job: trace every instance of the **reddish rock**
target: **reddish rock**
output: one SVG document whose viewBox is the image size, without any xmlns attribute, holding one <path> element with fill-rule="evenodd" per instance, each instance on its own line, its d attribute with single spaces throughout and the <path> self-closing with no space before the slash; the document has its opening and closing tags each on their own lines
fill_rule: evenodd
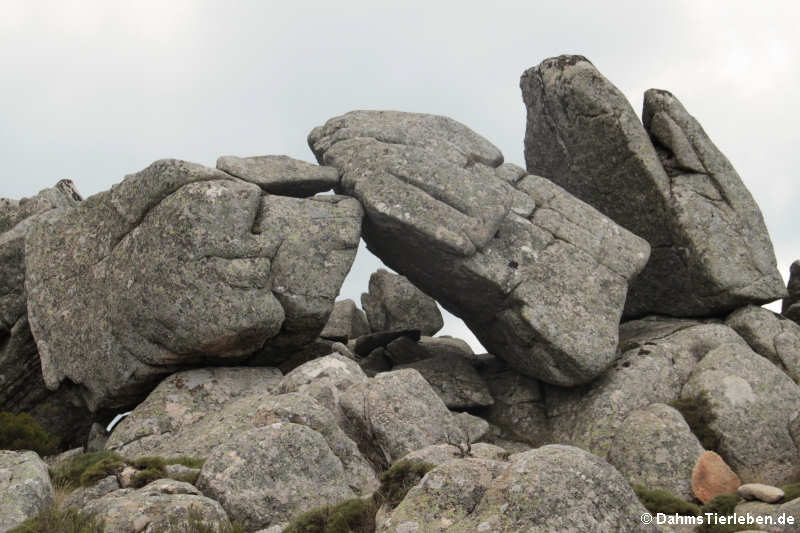
<svg viewBox="0 0 800 533">
<path fill-rule="evenodd" d="M 692 471 L 691 487 L 695 496 L 704 504 L 721 494 L 735 494 L 741 483 L 740 478 L 725 462 L 718 454 L 712 451 L 705 451 L 700 456 Z"/>
</svg>

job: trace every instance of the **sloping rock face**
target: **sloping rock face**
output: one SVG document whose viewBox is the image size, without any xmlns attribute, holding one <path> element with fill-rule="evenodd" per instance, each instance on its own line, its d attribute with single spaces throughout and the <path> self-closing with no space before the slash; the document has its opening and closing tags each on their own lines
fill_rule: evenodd
<svg viewBox="0 0 800 533">
<path fill-rule="evenodd" d="M 622 93 L 581 56 L 562 56 L 549 59 L 523 73 L 520 83 L 527 112 L 525 153 L 528 172 L 544 175 L 651 244 L 652 254 L 648 265 L 631 286 L 625 310 L 627 316 L 638 316 L 653 313 L 685 317 L 720 315 L 750 303 L 759 304 L 783 297 L 784 288 L 761 212 L 730 163 L 672 94 L 652 89 L 645 94 L 644 127 Z"/>
<path fill-rule="evenodd" d="M 403 365 L 396 365 L 392 370 L 399 370 L 405 368 L 412 368 L 418 371 L 432 387 L 444 402 L 449 409 L 465 409 L 492 405 L 494 401 L 489 391 L 487 384 L 466 359 L 459 355 L 445 355 L 426 359 Z"/>
<path fill-rule="evenodd" d="M 221 503 L 231 518 L 240 521 L 249 531 L 287 522 L 307 510 L 336 503 L 355 496 L 347 484 L 342 465 L 321 434 L 303 425 L 288 423 L 276 423 L 253 429 L 235 436 L 229 441 L 215 449 L 204 465 L 197 483 L 203 492 Z"/>
<path fill-rule="evenodd" d="M 204 496 L 192 484 L 166 479 L 153 482 L 138 490 L 128 489 L 117 490 L 89 502 L 80 510 L 92 514 L 105 521 L 104 533 L 126 533 L 148 531 L 172 531 L 187 527 L 190 515 L 195 515 L 199 520 L 219 525 L 221 527 L 230 527 L 230 522 L 225 511 L 219 503 Z"/>
<path fill-rule="evenodd" d="M 403 276 L 390 273 L 383 268 L 371 274 L 369 282 L 369 292 L 361 294 L 361 302 L 373 332 L 419 329 L 423 335 L 432 336 L 443 327 L 443 319 L 435 301 L 417 288 Z"/>
<path fill-rule="evenodd" d="M 177 160 L 161 160 L 75 207 L 57 221 L 40 221 L 31 229 L 25 242 L 29 319 L 40 353 L 45 383 L 53 389 L 66 379 L 83 387 L 89 408 L 127 406 L 142 398 L 164 375 L 186 366 L 200 366 L 210 361 L 234 365 L 264 347 L 274 357 L 314 340 L 325 324 L 340 286 L 354 258 L 360 234 L 361 207 L 352 199 L 332 196 L 304 199 L 267 195 L 257 186 L 213 169 Z"/>
<path fill-rule="evenodd" d="M 327 323 L 320 334 L 321 338 L 344 342 L 370 333 L 370 327 L 365 313 L 357 307 L 354 301 L 349 299 L 336 301 Z"/>
<path fill-rule="evenodd" d="M 251 157 L 223 156 L 219 157 L 216 164 L 216 168 L 229 174 L 259 186 L 263 190 L 270 194 L 299 197 L 308 197 L 334 188 L 338 183 L 338 172 L 332 167 L 323 167 L 294 159 L 284 155 L 268 155 Z"/>
<path fill-rule="evenodd" d="M 22 452 L 4 451 L 0 450 L 0 532 L 5 532 L 15 527 L 29 518 L 38 514 L 51 504 L 53 499 L 53 489 L 48 472 L 47 466 L 35 452 L 28 451 Z"/>
<path fill-rule="evenodd" d="M 627 281 L 642 269 L 650 253 L 646 243 L 549 181 L 505 164 L 498 149 L 463 125 L 446 117 L 388 111 L 354 111 L 329 121 L 309 134 L 309 144 L 320 162 L 337 168 L 342 176 L 338 191 L 358 198 L 365 210 L 363 235 L 371 251 L 454 314 L 464 319 L 483 345 L 523 373 L 565 386 L 588 382 L 608 367 L 615 357 L 618 324 L 627 291 Z"/>
<path fill-rule="evenodd" d="M 787 288 L 787 296 L 782 303 L 782 314 L 800 325 L 800 259 L 793 262 L 790 268 L 790 276 Z"/>
<path fill-rule="evenodd" d="M 795 480 L 800 474 L 800 451 L 789 430 L 790 423 L 800 414 L 800 387 L 770 362 L 746 347 L 739 345 L 723 345 L 708 353 L 697 365 L 681 393 L 683 399 L 705 399 L 712 418 L 707 426 L 719 436 L 718 452 L 745 483 L 760 483 L 779 485 Z"/>
<path fill-rule="evenodd" d="M 634 411 L 627 417 L 618 431 L 609 452 L 608 461 L 632 484 L 638 484 L 651 489 L 660 489 L 691 501 L 693 495 L 691 487 L 692 471 L 704 450 L 700 443 L 678 411 L 665 404 L 654 403 L 643 409 Z"/>
<path fill-rule="evenodd" d="M 622 476 L 611 466 L 593 455 L 569 446 L 550 445 L 512 456 L 511 464 L 477 459 L 451 461 L 429 472 L 417 486 L 412 489 L 379 531 L 383 533 L 474 532 L 498 533 L 510 531 L 568 531 L 582 533 L 602 531 L 637 532 L 656 532 L 661 530 L 655 525 L 643 525 L 640 518 L 646 511 Z"/>
<path fill-rule="evenodd" d="M 762 307 L 748 306 L 733 312 L 726 320 L 726 324 L 735 330 L 746 340 L 752 349 L 772 362 L 776 367 L 781 369 L 800 384 L 800 325 Z"/>
</svg>

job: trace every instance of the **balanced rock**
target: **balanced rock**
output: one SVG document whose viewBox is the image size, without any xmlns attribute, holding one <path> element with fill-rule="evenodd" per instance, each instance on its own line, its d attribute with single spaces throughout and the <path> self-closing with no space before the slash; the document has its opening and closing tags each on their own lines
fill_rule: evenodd
<svg viewBox="0 0 800 533">
<path fill-rule="evenodd" d="M 282 155 L 267 155 L 251 157 L 222 156 L 217 159 L 216 168 L 238 178 L 257 185 L 267 193 L 284 196 L 305 197 L 333 189 L 338 183 L 338 173 L 335 168 L 319 166 Z"/>
<path fill-rule="evenodd" d="M 371 331 L 375 332 L 419 329 L 423 335 L 432 336 L 443 327 L 443 318 L 434 300 L 416 287 L 406 277 L 390 273 L 384 269 L 379 269 L 370 276 L 368 293 L 362 293 L 361 302 L 370 325 Z"/>
<path fill-rule="evenodd" d="M 358 308 L 353 300 L 347 299 L 336 301 L 327 323 L 320 334 L 321 338 L 329 339 L 344 342 L 370 333 L 370 330 L 366 315 L 362 310 Z"/>
<path fill-rule="evenodd" d="M 687 317 L 724 314 L 749 303 L 760 304 L 781 298 L 785 292 L 764 221 L 756 203 L 725 156 L 714 145 L 698 123 L 668 91 L 650 90 L 645 94 L 643 125 L 622 93 L 582 56 L 562 56 L 549 59 L 523 73 L 520 83 L 527 112 L 525 151 L 527 170 L 550 179 L 651 244 L 652 254 L 646 269 L 632 282 L 625 310 L 626 315 L 637 316 L 653 313 Z"/>
<path fill-rule="evenodd" d="M 347 484 L 342 464 L 321 434 L 304 425 L 289 423 L 275 423 L 234 435 L 228 442 L 216 448 L 206 461 L 197 482 L 203 492 L 222 504 L 230 517 L 241 522 L 249 531 L 288 522 L 303 512 L 314 508 L 337 503 L 356 496 Z"/>
<path fill-rule="evenodd" d="M 670 406 L 657 402 L 643 409 L 631 412 L 617 431 L 607 459 L 632 485 L 638 484 L 651 489 L 660 489 L 690 501 L 693 496 L 691 485 L 692 471 L 704 449 L 679 412 Z"/>
<path fill-rule="evenodd" d="M 0 450 L 0 532 L 5 532 L 19 525 L 27 519 L 40 513 L 53 503 L 53 490 L 47 466 L 35 452 L 29 451 L 16 452 Z"/>
<path fill-rule="evenodd" d="M 365 210 L 363 236 L 371 251 L 454 314 L 462 318 L 487 349 L 506 360 L 520 372 L 566 387 L 588 382 L 606 369 L 616 356 L 617 330 L 629 280 L 643 268 L 650 250 L 645 242 L 544 178 L 527 175 L 518 167 L 503 164 L 501 151 L 462 124 L 446 117 L 389 111 L 354 111 L 333 119 L 312 131 L 308 141 L 319 162 L 336 167 L 342 175 L 338 191 L 358 198 Z"/>
<path fill-rule="evenodd" d="M 703 503 L 707 503 L 717 496 L 723 494 L 734 494 L 741 484 L 741 480 L 738 476 L 716 452 L 706 450 L 698 459 L 692 471 L 691 481 L 693 494 Z"/>
<path fill-rule="evenodd" d="M 800 383 L 800 325 L 777 314 L 765 308 L 753 306 L 747 306 L 732 313 L 726 320 L 726 324 L 735 330 L 743 337 L 755 352 L 765 357 L 796 381 Z"/>
<path fill-rule="evenodd" d="M 177 531 L 188 527 L 190 516 L 205 523 L 215 524 L 221 528 L 231 526 L 227 514 L 219 503 L 204 496 L 191 484 L 168 479 L 162 479 L 153 482 L 140 489 L 122 489 L 108 493 L 97 499 L 89 501 L 81 510 L 85 513 L 92 514 L 104 522 L 104 531 L 108 533 L 130 533 L 144 531 Z"/>
<path fill-rule="evenodd" d="M 121 183 L 80 203 L 57 221 L 38 221 L 26 238 L 26 266 L 29 318 L 40 353 L 45 383 L 55 389 L 64 380 L 83 386 L 89 408 L 125 406 L 140 400 L 164 376 L 180 368 L 215 363 L 233 365 L 264 349 L 274 361 L 285 357 L 289 349 L 312 342 L 325 325 L 342 282 L 354 258 L 360 235 L 361 207 L 353 199 L 331 196 L 302 199 L 264 194 L 260 187 L 216 170 L 177 160 L 161 160 L 124 179 Z"/>
<path fill-rule="evenodd" d="M 793 262 L 790 268 L 790 276 L 787 288 L 787 296 L 782 303 L 782 314 L 788 318 L 800 324 L 800 259 Z"/>
<path fill-rule="evenodd" d="M 800 412 L 800 386 L 765 358 L 739 344 L 721 345 L 708 353 L 697 365 L 681 393 L 681 399 L 695 402 L 708 412 L 706 430 L 718 438 L 717 451 L 746 484 L 751 482 L 779 485 L 795 480 L 800 473 L 800 451 L 790 432 L 790 423 Z"/>
</svg>

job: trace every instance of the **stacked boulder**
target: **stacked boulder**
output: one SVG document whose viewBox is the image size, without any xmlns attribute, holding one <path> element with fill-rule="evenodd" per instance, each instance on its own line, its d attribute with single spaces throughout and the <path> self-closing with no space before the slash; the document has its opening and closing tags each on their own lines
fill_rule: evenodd
<svg viewBox="0 0 800 533">
<path fill-rule="evenodd" d="M 237 522 L 248 531 L 298 531 L 298 521 L 334 514 L 338 506 L 368 514 L 366 532 L 663 531 L 660 526 L 642 522 L 649 490 L 665 491 L 680 504 L 709 503 L 721 494 L 745 498 L 735 509 L 767 516 L 796 512 L 799 500 L 775 486 L 800 481 L 800 327 L 797 323 L 798 262 L 785 291 L 760 211 L 731 164 L 671 93 L 648 90 L 641 122 L 619 90 L 581 56 L 561 56 L 526 71 L 520 81 L 527 114 L 524 169 L 509 163 L 492 143 L 448 117 L 392 111 L 355 111 L 330 119 L 307 137 L 319 166 L 284 156 L 220 157 L 215 169 L 179 160 L 160 160 L 84 201 L 67 181 L 28 200 L 0 200 L 0 410 L 51 414 L 38 420 L 100 455 L 80 455 L 81 449 L 50 459 L 54 473 L 97 458 L 63 506 L 104 518 L 106 531 L 156 531 L 196 520 L 228 529 Z M 0 457 L 0 531 L 6 531 L 53 505 L 53 487 L 46 466 L 34 452 L 1 452 Z M 372 274 L 360 302 L 336 300 L 361 238 L 388 267 Z M 444 325 L 440 305 L 462 319 L 491 353 L 477 355 L 464 340 L 436 335 Z M 405 469 L 418 477 L 388 498 L 386 484 Z M 131 412 L 108 434 L 95 422 L 123 409 Z M 783 316 L 757 306 L 784 297 Z"/>
</svg>

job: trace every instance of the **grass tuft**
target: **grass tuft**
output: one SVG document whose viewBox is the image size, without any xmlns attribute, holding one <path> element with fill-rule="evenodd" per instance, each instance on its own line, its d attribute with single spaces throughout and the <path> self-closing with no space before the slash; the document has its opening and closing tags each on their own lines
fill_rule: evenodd
<svg viewBox="0 0 800 533">
<path fill-rule="evenodd" d="M 672 515 L 675 514 L 687 516 L 698 516 L 700 513 L 700 506 L 686 501 L 666 491 L 657 489 L 648 489 L 640 485 L 633 485 L 634 491 L 641 502 L 652 514 L 661 513 Z"/>
<path fill-rule="evenodd" d="M 14 414 L 10 412 L 0 412 L 0 449 L 7 450 L 32 450 L 41 456 L 52 455 L 58 451 L 60 439 L 46 432 L 38 422 L 26 413 Z"/>
<path fill-rule="evenodd" d="M 711 402 L 707 394 L 703 393 L 697 397 L 681 399 L 674 401 L 670 405 L 680 412 L 692 431 L 705 449 L 710 450 L 718 451 L 721 435 L 711 427 L 712 423 L 717 419 L 711 407 Z"/>
<path fill-rule="evenodd" d="M 10 530 L 9 533 L 104 533 L 104 523 L 91 515 L 72 509 L 59 509 L 55 507 L 51 507 L 38 515 L 27 520 L 20 525 Z"/>
</svg>

